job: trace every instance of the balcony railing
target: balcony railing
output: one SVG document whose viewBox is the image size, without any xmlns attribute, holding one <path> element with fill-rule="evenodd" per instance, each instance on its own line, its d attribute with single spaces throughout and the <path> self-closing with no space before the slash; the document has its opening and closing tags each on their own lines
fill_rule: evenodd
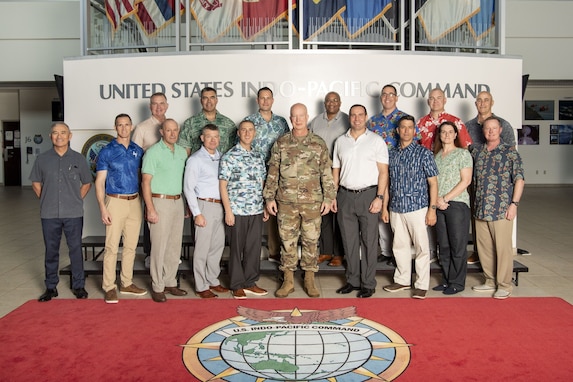
<svg viewBox="0 0 573 382">
<path fill-rule="evenodd" d="M 133 8 L 117 7 L 118 2 L 113 0 L 90 0 L 82 3 L 82 43 L 84 55 L 234 49 L 319 49 L 323 48 L 434 51 L 503 54 L 503 25 L 505 0 L 361 0 L 324 0 L 317 3 L 312 0 L 277 0 L 275 10 L 247 8 L 249 3 L 237 0 L 221 3 L 217 0 L 169 0 L 170 9 L 159 12 L 156 5 L 165 1 L 153 0 L 124 0 Z"/>
</svg>

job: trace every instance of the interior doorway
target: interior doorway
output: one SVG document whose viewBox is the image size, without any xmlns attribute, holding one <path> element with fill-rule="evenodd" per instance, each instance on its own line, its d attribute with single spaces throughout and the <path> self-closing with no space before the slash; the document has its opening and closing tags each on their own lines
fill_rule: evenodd
<svg viewBox="0 0 573 382">
<path fill-rule="evenodd" d="M 4 175 L 4 186 L 22 186 L 21 173 L 21 146 L 20 123 L 19 121 L 2 121 L 2 127 L 3 137 L 2 152 Z"/>
</svg>

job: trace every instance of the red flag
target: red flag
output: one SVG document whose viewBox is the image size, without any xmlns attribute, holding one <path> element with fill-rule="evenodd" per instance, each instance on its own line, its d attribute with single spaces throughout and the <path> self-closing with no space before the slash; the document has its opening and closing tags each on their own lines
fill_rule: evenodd
<svg viewBox="0 0 573 382">
<path fill-rule="evenodd" d="M 136 8 L 134 4 L 137 0 L 105 0 L 106 15 L 111 25 L 114 32 L 118 29 L 121 23 L 124 19 L 128 17 L 136 11 Z"/>
<path fill-rule="evenodd" d="M 240 28 L 244 39 L 249 40 L 255 39 L 260 33 L 262 33 L 284 18 L 288 17 L 288 0 L 243 0 L 243 15 L 239 23 Z M 296 0 L 291 0 L 294 8 L 296 4 Z"/>
</svg>

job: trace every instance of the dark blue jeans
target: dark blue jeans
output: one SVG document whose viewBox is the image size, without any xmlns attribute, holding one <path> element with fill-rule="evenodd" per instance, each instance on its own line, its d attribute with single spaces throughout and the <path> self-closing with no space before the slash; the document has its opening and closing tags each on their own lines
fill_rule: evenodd
<svg viewBox="0 0 573 382">
<path fill-rule="evenodd" d="M 467 249 L 469 232 L 470 216 L 470 209 L 464 202 L 454 202 L 450 201 L 447 210 L 437 210 L 437 222 L 436 227 L 437 239 L 439 247 L 439 259 L 443 274 L 443 283 L 459 289 L 464 289 L 467 270 Z"/>
<path fill-rule="evenodd" d="M 83 288 L 85 284 L 85 278 L 83 266 L 82 247 L 81 249 L 82 240 L 83 216 L 76 218 L 67 218 L 41 219 L 45 248 L 45 284 L 47 289 L 55 289 L 59 281 L 58 271 L 59 269 L 59 252 L 62 235 L 64 232 L 66 239 L 72 271 L 72 283 L 71 288 L 76 289 Z"/>
</svg>

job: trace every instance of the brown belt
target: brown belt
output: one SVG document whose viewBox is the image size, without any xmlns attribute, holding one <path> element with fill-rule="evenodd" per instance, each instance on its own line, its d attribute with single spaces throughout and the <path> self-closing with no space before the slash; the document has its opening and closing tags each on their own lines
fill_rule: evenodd
<svg viewBox="0 0 573 382">
<path fill-rule="evenodd" d="M 177 200 L 181 198 L 181 195 L 174 195 L 156 194 L 155 194 L 150 195 L 154 198 L 168 199 Z"/>
<path fill-rule="evenodd" d="M 220 199 L 206 198 L 200 198 L 198 197 L 197 199 L 208 202 L 217 203 L 221 204 L 222 203 Z"/>
<path fill-rule="evenodd" d="M 120 199 L 127 200 L 132 200 L 136 199 L 139 195 L 140 194 L 136 193 L 131 195 L 119 194 L 107 194 L 107 196 Z"/>
</svg>

